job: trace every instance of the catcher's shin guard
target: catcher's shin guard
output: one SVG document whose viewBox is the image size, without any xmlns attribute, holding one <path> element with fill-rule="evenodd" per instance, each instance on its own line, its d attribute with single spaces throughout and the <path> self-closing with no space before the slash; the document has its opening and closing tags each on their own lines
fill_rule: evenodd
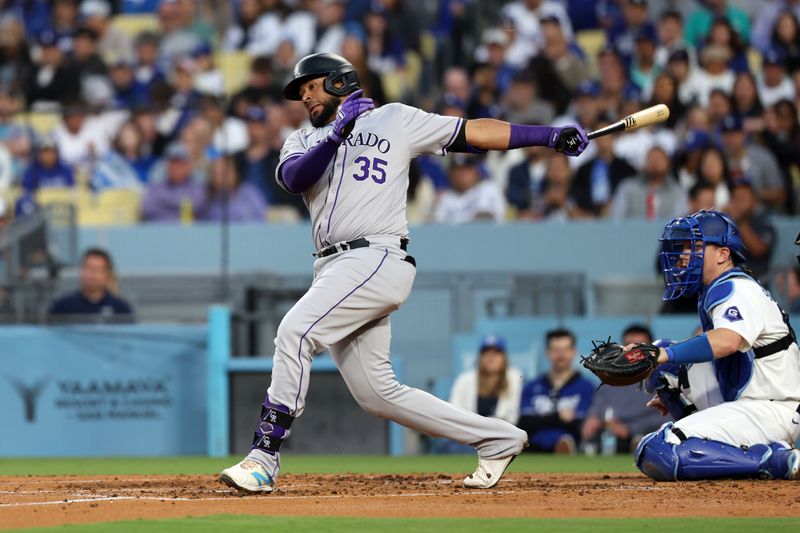
<svg viewBox="0 0 800 533">
<path fill-rule="evenodd" d="M 639 444 L 635 452 L 635 462 L 637 467 L 650 478 L 659 481 L 697 480 L 736 477 L 755 477 L 763 479 L 796 479 L 800 467 L 800 451 L 791 449 L 785 443 L 760 444 L 745 448 L 720 442 L 691 437 L 683 440 L 672 432 L 672 423 L 667 423 L 657 431 L 646 436 Z"/>
</svg>

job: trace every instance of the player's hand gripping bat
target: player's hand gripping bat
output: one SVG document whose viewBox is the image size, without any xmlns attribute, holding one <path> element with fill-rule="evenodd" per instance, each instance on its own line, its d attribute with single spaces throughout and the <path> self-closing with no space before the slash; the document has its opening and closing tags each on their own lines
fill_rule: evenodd
<svg viewBox="0 0 800 533">
<path fill-rule="evenodd" d="M 594 131 L 587 133 L 590 140 L 595 138 L 613 133 L 625 131 L 631 131 L 640 128 L 663 122 L 669 117 L 670 113 L 669 108 L 664 104 L 657 104 L 629 115 L 614 123 Z"/>
</svg>

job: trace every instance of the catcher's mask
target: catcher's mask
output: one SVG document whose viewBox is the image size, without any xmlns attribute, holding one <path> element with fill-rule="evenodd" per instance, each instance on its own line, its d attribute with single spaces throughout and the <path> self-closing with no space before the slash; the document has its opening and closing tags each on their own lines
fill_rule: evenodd
<svg viewBox="0 0 800 533">
<path fill-rule="evenodd" d="M 665 289 L 662 300 L 672 300 L 697 293 L 702 283 L 703 258 L 706 244 L 712 244 L 730 249 L 732 258 L 735 264 L 746 261 L 745 254 L 746 250 L 735 223 L 726 215 L 717 211 L 702 210 L 689 216 L 674 219 L 667 224 L 660 238 L 661 245 L 660 262 L 664 277 Z"/>
<path fill-rule="evenodd" d="M 307 56 L 300 60 L 294 68 L 292 79 L 284 88 L 284 97 L 289 100 L 301 100 L 299 89 L 302 84 L 311 79 L 324 76 L 324 88 L 327 93 L 340 97 L 349 95 L 360 87 L 356 71 L 352 64 L 342 57 L 331 53 L 319 53 Z"/>
</svg>

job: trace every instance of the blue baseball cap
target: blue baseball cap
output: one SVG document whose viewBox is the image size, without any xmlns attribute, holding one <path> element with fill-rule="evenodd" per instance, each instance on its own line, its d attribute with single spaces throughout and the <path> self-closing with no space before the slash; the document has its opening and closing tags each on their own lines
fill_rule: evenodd
<svg viewBox="0 0 800 533">
<path fill-rule="evenodd" d="M 728 132 L 741 131 L 743 130 L 743 124 L 741 119 L 738 115 L 734 114 L 729 114 L 722 119 L 720 123 L 720 130 L 724 133 Z"/>
<path fill-rule="evenodd" d="M 706 131 L 695 129 L 688 131 L 686 136 L 684 148 L 687 151 L 693 151 L 705 149 L 706 147 L 710 146 L 711 142 L 710 136 Z"/>
<path fill-rule="evenodd" d="M 40 46 L 45 47 L 52 47 L 57 45 L 58 41 L 58 35 L 53 31 L 48 29 L 39 33 L 37 37 L 37 42 Z"/>
<path fill-rule="evenodd" d="M 783 52 L 779 49 L 775 48 L 771 48 L 767 50 L 763 57 L 763 65 L 776 65 L 785 66 L 785 56 Z"/>
<path fill-rule="evenodd" d="M 262 107 L 258 106 L 252 106 L 247 109 L 244 116 L 244 119 L 249 122 L 262 122 L 266 121 L 267 116 L 265 111 Z"/>
<path fill-rule="evenodd" d="M 581 83 L 576 89 L 576 96 L 586 96 L 597 97 L 600 93 L 600 89 L 599 84 L 588 80 Z"/>
<path fill-rule="evenodd" d="M 496 335 L 490 334 L 492 335 L 485 336 L 480 345 L 479 352 L 482 353 L 488 350 L 496 350 L 501 352 L 506 353 L 506 343 L 504 339 Z"/>
</svg>

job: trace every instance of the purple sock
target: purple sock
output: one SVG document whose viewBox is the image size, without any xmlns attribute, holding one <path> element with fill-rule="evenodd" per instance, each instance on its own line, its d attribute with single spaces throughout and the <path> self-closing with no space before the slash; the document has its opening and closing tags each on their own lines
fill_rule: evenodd
<svg viewBox="0 0 800 533">
<path fill-rule="evenodd" d="M 272 454 L 280 447 L 280 442 L 288 436 L 289 427 L 294 418 L 289 415 L 289 409 L 281 405 L 272 403 L 267 395 L 262 405 L 262 410 L 259 424 L 255 431 L 252 448 L 260 450 Z"/>
<path fill-rule="evenodd" d="M 514 149 L 523 147 L 538 146 L 544 146 L 553 147 L 555 144 L 554 133 L 558 129 L 545 126 L 522 125 L 518 124 L 511 124 L 511 130 L 508 149 Z"/>
</svg>

